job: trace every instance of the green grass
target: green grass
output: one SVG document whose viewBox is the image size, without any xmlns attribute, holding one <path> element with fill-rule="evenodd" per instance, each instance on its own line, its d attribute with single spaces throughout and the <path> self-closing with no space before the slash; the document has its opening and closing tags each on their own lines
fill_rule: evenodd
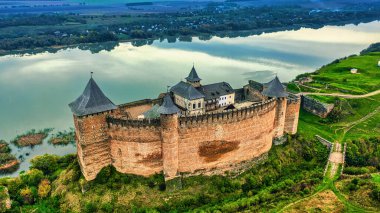
<svg viewBox="0 0 380 213">
<path fill-rule="evenodd" d="M 325 85 L 327 84 L 329 89 L 330 90 L 343 93 L 358 94 L 363 94 L 371 92 L 380 89 L 380 67 L 377 66 L 378 62 L 380 59 L 380 53 L 377 52 L 359 56 L 353 56 L 339 61 L 339 63 L 333 63 L 323 67 L 316 72 L 311 74 L 314 81 L 306 85 L 321 89 L 325 89 Z M 350 69 L 354 68 L 358 69 L 359 74 L 351 74 Z"/>
<path fill-rule="evenodd" d="M 380 94 L 369 98 L 355 99 L 346 99 L 340 98 L 344 114 L 342 119 L 336 123 L 327 123 L 321 118 L 301 109 L 298 130 L 300 134 L 307 138 L 312 138 L 316 135 L 320 135 L 328 140 L 342 142 L 348 139 L 366 138 L 378 136 L 380 135 L 380 123 L 378 122 L 380 119 L 380 111 L 374 114 L 366 120 L 360 120 L 380 107 Z M 331 102 L 336 99 L 334 97 L 320 96 L 316 96 L 318 100 L 325 100 L 324 102 Z"/>
<path fill-rule="evenodd" d="M 372 174 L 372 181 L 375 183 L 380 184 L 380 174 Z"/>
<path fill-rule="evenodd" d="M 332 104 L 335 103 L 336 98 L 331 96 L 314 95 L 307 95 L 311 97 L 312 97 L 312 98 L 324 103 Z"/>
</svg>

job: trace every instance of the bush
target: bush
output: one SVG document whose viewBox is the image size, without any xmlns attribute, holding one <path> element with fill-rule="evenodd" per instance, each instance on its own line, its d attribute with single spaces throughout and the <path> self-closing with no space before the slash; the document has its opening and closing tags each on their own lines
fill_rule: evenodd
<svg viewBox="0 0 380 213">
<path fill-rule="evenodd" d="M 375 184 L 375 185 L 372 189 L 371 195 L 373 199 L 378 200 L 376 201 L 380 201 L 380 186 L 379 184 Z"/>
<path fill-rule="evenodd" d="M 21 174 L 20 177 L 24 184 L 30 186 L 37 186 L 44 177 L 43 172 L 37 169 L 32 169 L 25 173 Z"/>
<path fill-rule="evenodd" d="M 25 188 L 20 191 L 20 195 L 21 195 L 23 199 L 23 203 L 28 204 L 33 204 L 35 199 L 34 198 L 34 194 L 31 188 L 29 187 L 27 187 Z"/>
<path fill-rule="evenodd" d="M 110 203 L 103 203 L 100 209 L 105 212 L 107 213 L 111 213 L 114 212 L 114 208 L 112 204 Z"/>
<path fill-rule="evenodd" d="M 93 203 L 91 202 L 87 202 L 89 203 L 86 203 L 84 207 L 83 212 L 88 213 L 92 213 L 97 212 L 97 206 Z"/>
<path fill-rule="evenodd" d="M 41 170 L 46 175 L 50 175 L 54 173 L 55 171 L 59 169 L 59 163 L 58 165 L 59 156 L 55 155 L 44 154 L 46 155 L 38 156 L 36 157 L 31 160 L 31 168 L 33 168 Z"/>
<path fill-rule="evenodd" d="M 51 188 L 50 181 L 46 179 L 43 179 L 40 183 L 38 187 L 38 196 L 41 198 L 46 198 L 49 194 L 51 190 Z"/>
<path fill-rule="evenodd" d="M 347 165 L 350 167 L 368 167 L 368 169 L 371 169 L 371 167 L 376 167 L 374 168 L 380 169 L 380 137 L 376 137 L 372 138 L 366 139 L 361 139 L 350 141 L 347 142 L 346 161 Z M 345 171 L 347 174 L 347 169 L 346 167 Z"/>
</svg>

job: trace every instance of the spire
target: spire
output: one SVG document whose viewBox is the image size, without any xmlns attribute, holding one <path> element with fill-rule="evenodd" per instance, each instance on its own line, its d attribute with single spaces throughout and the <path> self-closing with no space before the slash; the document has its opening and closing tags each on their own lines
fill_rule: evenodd
<svg viewBox="0 0 380 213">
<path fill-rule="evenodd" d="M 186 80 L 189 82 L 197 82 L 201 81 L 201 80 L 198 75 L 195 69 L 194 64 L 193 65 L 193 66 L 188 76 L 187 78 L 186 76 Z"/>
<path fill-rule="evenodd" d="M 288 95 L 284 88 L 284 87 L 277 76 L 276 74 L 276 77 L 271 81 L 267 83 L 267 87 L 263 90 L 262 94 L 269 97 L 287 97 Z"/>
<path fill-rule="evenodd" d="M 112 110 L 117 108 L 104 94 L 98 86 L 94 80 L 92 76 L 92 71 L 91 73 L 91 77 L 86 87 L 81 96 L 79 96 L 76 100 L 69 104 L 69 106 L 74 115 L 81 116 Z"/>
<path fill-rule="evenodd" d="M 178 107 L 174 104 L 169 94 L 170 93 L 167 93 L 164 98 L 162 105 L 159 107 L 157 111 L 161 114 L 165 114 L 167 115 L 172 114 L 176 114 L 180 113 L 180 111 Z"/>
</svg>

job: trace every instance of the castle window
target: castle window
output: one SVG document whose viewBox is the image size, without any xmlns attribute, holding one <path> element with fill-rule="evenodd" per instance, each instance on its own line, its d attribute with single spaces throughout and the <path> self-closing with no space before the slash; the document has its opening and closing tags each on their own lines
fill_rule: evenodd
<svg viewBox="0 0 380 213">
<path fill-rule="evenodd" d="M 199 101 L 198 106 L 198 108 L 201 108 L 201 103 Z"/>
<path fill-rule="evenodd" d="M 196 104 L 194 102 L 193 107 L 194 110 L 196 108 Z"/>
</svg>

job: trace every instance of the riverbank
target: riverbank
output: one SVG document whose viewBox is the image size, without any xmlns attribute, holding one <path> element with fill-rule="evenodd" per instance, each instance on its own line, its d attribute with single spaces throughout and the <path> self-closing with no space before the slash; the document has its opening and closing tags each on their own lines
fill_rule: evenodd
<svg viewBox="0 0 380 213">
<path fill-rule="evenodd" d="M 12 173 L 12 172 L 16 171 L 19 167 L 20 162 L 17 159 L 14 155 L 10 154 L 11 150 L 9 146 L 9 144 L 2 140 L 0 140 L 0 174 Z"/>
<path fill-rule="evenodd" d="M 350 121 L 354 122 L 363 117 L 380 102 L 376 96 L 370 98 L 347 100 L 346 106 L 352 106 L 351 114 L 345 114 L 344 119 L 334 123 L 328 123 L 302 110 L 300 117 L 299 132 L 296 136 L 289 136 L 285 144 L 273 147 L 269 153 L 268 160 L 262 164 L 254 166 L 246 172 L 236 177 L 224 176 L 214 176 L 210 177 L 198 176 L 183 179 L 183 190 L 172 192 L 165 191 L 165 186 L 162 173 L 148 178 L 119 173 L 112 167 L 104 168 L 95 180 L 90 182 L 85 181 L 81 173 L 76 156 L 62 157 L 47 155 L 39 157 L 32 161 L 32 171 L 22 174 L 21 177 L 0 179 L 0 185 L 8 187 L 11 198 L 18 201 L 12 208 L 25 211 L 34 211 L 41 208 L 56 210 L 83 212 L 145 211 L 156 211 L 167 212 L 173 209 L 180 211 L 214 211 L 229 212 L 246 211 L 279 212 L 293 202 L 303 201 L 304 197 L 319 198 L 308 200 L 304 203 L 294 206 L 294 211 L 305 206 L 316 211 L 333 209 L 342 210 L 359 210 L 364 212 L 369 206 L 358 207 L 353 200 L 344 198 L 341 192 L 347 189 L 341 189 L 334 184 L 338 175 L 324 180 L 323 169 L 326 164 L 328 152 L 327 148 L 315 139 L 315 133 L 323 132 L 334 141 L 340 142 L 349 138 L 331 138 L 337 136 L 342 136 L 339 131 L 334 133 L 338 125 L 349 124 L 345 135 L 359 139 L 348 144 L 347 153 L 348 159 L 368 160 L 364 163 L 371 163 L 380 164 L 375 160 L 380 158 L 379 154 L 380 147 L 371 145 L 380 143 L 369 139 L 364 143 L 362 135 L 356 134 L 351 135 L 351 131 L 358 131 Z M 365 131 L 366 137 L 370 136 L 370 131 L 377 130 L 374 126 L 367 124 L 359 131 Z M 41 188 L 46 189 L 48 196 L 28 193 Z M 359 190 L 355 195 L 369 196 L 369 184 L 365 184 L 364 194 Z M 376 203 L 372 207 L 376 209 L 377 201 L 371 197 L 369 204 Z M 326 66 L 325 75 L 333 71 L 332 67 Z M 340 168 L 338 168 L 336 174 L 340 174 Z M 362 61 L 369 59 L 363 56 Z M 342 79 L 335 78 L 339 83 Z M 349 185 L 352 181 L 343 184 Z"/>
<path fill-rule="evenodd" d="M 188 12 L 135 15 L 125 14 L 120 15 L 84 16 L 65 14 L 31 16 L 30 15 L 11 17 L 3 23 L 4 27 L 0 31 L 0 50 L 7 51 L 54 47 L 112 41 L 131 41 L 138 45 L 149 44 L 150 40 L 165 39 L 169 41 L 178 40 L 189 41 L 193 36 L 207 39 L 213 36 L 246 36 L 276 31 L 280 29 L 298 29 L 302 27 L 317 28 L 327 25 L 338 25 L 352 23 L 356 24 L 369 22 L 379 19 L 380 4 L 371 4 L 371 10 L 364 4 L 358 4 L 354 11 L 349 5 L 336 11 L 324 10 L 313 12 L 308 8 L 290 6 L 278 7 L 249 7 L 226 9 L 220 12 L 218 6 L 210 6 L 205 9 Z"/>
</svg>

